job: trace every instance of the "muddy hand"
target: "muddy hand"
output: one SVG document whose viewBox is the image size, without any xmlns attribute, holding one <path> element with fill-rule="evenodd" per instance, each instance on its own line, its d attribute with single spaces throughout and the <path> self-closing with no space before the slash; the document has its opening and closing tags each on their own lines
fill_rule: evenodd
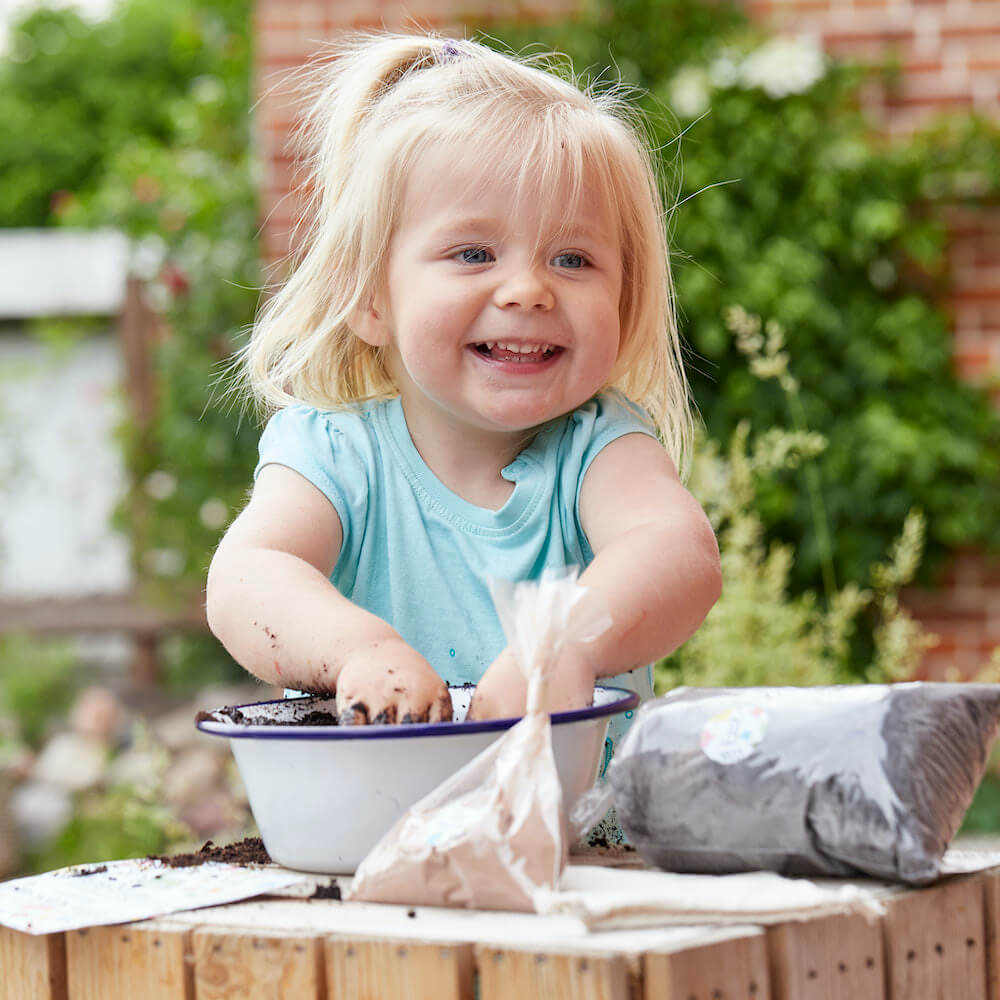
<svg viewBox="0 0 1000 1000">
<path fill-rule="evenodd" d="M 357 725 L 451 721 L 452 707 L 448 688 L 426 660 L 401 639 L 388 639 L 373 642 L 355 651 L 344 664 L 338 677 L 337 692 L 338 719 L 341 725 Z"/>
</svg>

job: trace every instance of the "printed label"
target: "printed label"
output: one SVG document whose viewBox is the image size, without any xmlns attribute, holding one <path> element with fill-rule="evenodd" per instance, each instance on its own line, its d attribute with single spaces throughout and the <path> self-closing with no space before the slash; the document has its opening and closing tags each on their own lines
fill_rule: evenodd
<svg viewBox="0 0 1000 1000">
<path fill-rule="evenodd" d="M 467 833 L 471 826 L 478 824 L 482 817 L 482 808 L 468 805 L 459 800 L 439 808 L 426 818 L 424 832 L 424 841 L 427 846 L 442 849 L 447 849 L 460 841 Z"/>
<path fill-rule="evenodd" d="M 763 708 L 754 706 L 749 708 L 727 709 L 718 713 L 706 722 L 701 732 L 700 745 L 704 753 L 713 761 L 726 765 L 736 763 L 748 757 L 762 740 L 766 732 L 767 714 Z"/>
</svg>

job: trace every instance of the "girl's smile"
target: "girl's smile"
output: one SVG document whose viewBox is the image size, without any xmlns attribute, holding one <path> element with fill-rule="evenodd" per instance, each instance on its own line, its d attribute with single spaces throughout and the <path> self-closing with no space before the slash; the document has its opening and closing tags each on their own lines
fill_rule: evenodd
<svg viewBox="0 0 1000 1000">
<path fill-rule="evenodd" d="M 411 436 L 426 461 L 437 440 L 495 453 L 497 477 L 513 446 L 524 447 L 526 432 L 577 408 L 607 384 L 615 364 L 621 335 L 619 310 L 622 282 L 621 246 L 618 223 L 597 185 L 585 183 L 576 198 L 568 181 L 543 194 L 538 183 L 520 186 L 500 176 L 484 176 L 481 154 L 455 156 L 451 149 L 435 147 L 420 157 L 409 173 L 399 221 L 390 243 L 382 291 L 357 326 L 361 337 L 384 348 L 388 366 L 399 389 Z"/>
</svg>

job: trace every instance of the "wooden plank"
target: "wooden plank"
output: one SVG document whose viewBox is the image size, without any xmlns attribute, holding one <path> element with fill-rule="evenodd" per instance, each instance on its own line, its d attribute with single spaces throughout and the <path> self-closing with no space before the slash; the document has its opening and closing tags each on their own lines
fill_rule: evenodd
<svg viewBox="0 0 1000 1000">
<path fill-rule="evenodd" d="M 727 940 L 670 952 L 660 951 L 647 953 L 643 958 L 643 1000 L 732 1000 L 736 998 L 751 1000 L 769 1000 L 773 995 L 770 989 L 766 940 L 764 932 L 747 930 Z"/>
<path fill-rule="evenodd" d="M 66 954 L 68 993 L 72 1000 L 130 1000 L 141 997 L 145 1000 L 193 1000 L 193 985 L 188 962 L 190 932 L 167 932 L 143 929 L 134 925 L 120 925 L 68 931 L 66 935 Z"/>
<path fill-rule="evenodd" d="M 0 632 L 23 631 L 51 634 L 95 633 L 117 631 L 153 636 L 177 629 L 204 630 L 208 628 L 202 602 L 177 609 L 156 608 L 145 604 L 134 594 L 102 593 L 73 597 L 43 598 L 0 598 Z"/>
<path fill-rule="evenodd" d="M 32 935 L 0 926 L 0 1000 L 67 1000 L 65 939 L 63 934 Z"/>
<path fill-rule="evenodd" d="M 1000 870 L 995 869 L 982 874 L 981 879 L 984 896 L 984 930 L 987 970 L 987 994 L 990 1000 L 1000 1000 Z"/>
<path fill-rule="evenodd" d="M 193 934 L 194 982 L 196 1000 L 325 1000 L 326 995 L 322 942 L 320 938 L 303 934 L 262 933 L 251 935 L 221 931 L 197 930 Z"/>
<path fill-rule="evenodd" d="M 406 940 L 328 938 L 325 943 L 326 978 L 329 996 L 338 1000 L 374 1000 L 379 997 L 395 1000 L 475 1000 L 473 947 L 467 944 L 418 942 Z"/>
<path fill-rule="evenodd" d="M 887 976 L 887 1000 L 954 1000 L 959 996 L 964 1000 L 987 1000 L 985 944 L 984 894 L 981 875 L 969 877 L 953 878 L 922 890 L 900 893 L 886 899 L 887 914 L 883 922 Z"/>
<path fill-rule="evenodd" d="M 479 974 L 479 1000 L 552 1000 L 556 998 L 571 998 L 575 1000 L 629 1000 L 631 994 L 626 959 L 620 954 L 550 954 L 543 952 L 477 947 L 476 958 Z"/>
<path fill-rule="evenodd" d="M 769 928 L 767 934 L 772 1000 L 885 1000 L 885 969 L 883 952 L 882 929 L 878 922 L 869 922 L 863 915 L 839 915 L 814 920 L 789 922 Z"/>
</svg>

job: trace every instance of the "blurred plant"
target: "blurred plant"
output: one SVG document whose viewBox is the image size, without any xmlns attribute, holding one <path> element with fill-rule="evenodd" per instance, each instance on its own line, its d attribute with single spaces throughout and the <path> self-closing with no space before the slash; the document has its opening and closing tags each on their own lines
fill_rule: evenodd
<svg viewBox="0 0 1000 1000">
<path fill-rule="evenodd" d="M 213 402 L 212 387 L 219 361 L 230 356 L 254 312 L 261 280 L 257 257 L 257 207 L 250 138 L 250 0 L 185 0 L 165 5 L 152 0 L 120 0 L 110 18 L 91 23 L 69 9 L 37 9 L 12 26 L 10 54 L 0 61 L 0 115 L 15 125 L 0 136 L 0 167 L 6 180 L 0 195 L 0 225 L 60 225 L 76 227 L 116 227 L 132 238 L 131 272 L 144 281 L 149 303 L 160 317 L 151 344 L 154 379 L 153 419 L 148 427 L 129 419 L 119 430 L 133 489 L 118 513 L 118 525 L 130 535 L 136 574 L 151 600 L 188 603 L 202 588 L 209 556 L 222 531 L 242 503 L 253 462 L 257 430 Z M 218 645 L 180 638 L 173 646 L 189 644 L 212 676 L 241 673 Z M 67 322 L 43 324 L 35 331 L 66 338 Z"/>
<path fill-rule="evenodd" d="M 97 790 L 83 796 L 68 824 L 50 841 L 29 853 L 26 860 L 29 870 L 39 872 L 76 864 L 170 852 L 190 840 L 190 832 L 163 804 L 158 791 L 138 789 L 128 785 L 120 785 L 108 790 Z"/>
<path fill-rule="evenodd" d="M 7 633 L 0 636 L 0 715 L 9 715 L 15 721 L 20 739 L 30 746 L 37 748 L 47 733 L 49 721 L 64 717 L 76 692 L 78 682 L 75 674 L 76 656 L 70 643 L 63 640 L 43 639 L 23 633 Z"/>
<path fill-rule="evenodd" d="M 702 686 L 803 685 L 896 681 L 912 676 L 925 649 L 934 642 L 899 604 L 899 590 L 913 579 L 921 561 L 925 521 L 917 510 L 909 512 L 885 562 L 870 567 L 867 588 L 851 581 L 839 589 L 831 584 L 821 602 L 811 590 L 796 594 L 790 591 L 791 572 L 797 555 L 792 545 L 767 541 L 757 499 L 758 484 L 784 471 L 802 469 L 804 475 L 826 448 L 825 437 L 802 426 L 790 430 L 770 428 L 752 440 L 749 420 L 738 424 L 725 455 L 717 442 L 703 437 L 696 451 L 689 486 L 702 503 L 719 537 L 724 583 L 721 597 L 695 636 L 656 668 L 657 686 L 661 690 L 681 684 Z M 780 328 L 769 324 L 763 338 L 759 318 L 734 307 L 727 318 L 755 378 L 781 380 L 793 416 L 798 413 L 796 381 L 790 370 Z M 873 649 L 870 664 L 858 664 L 855 634 L 864 615 L 873 633 Z M 821 506 L 815 512 L 821 528 L 825 528 Z"/>
</svg>

